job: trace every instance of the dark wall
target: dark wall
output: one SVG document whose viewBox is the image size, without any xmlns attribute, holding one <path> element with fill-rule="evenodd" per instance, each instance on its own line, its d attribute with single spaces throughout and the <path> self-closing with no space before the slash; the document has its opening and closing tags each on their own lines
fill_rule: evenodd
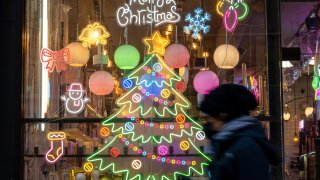
<svg viewBox="0 0 320 180">
<path fill-rule="evenodd" d="M 0 42 L 1 46 L 0 51 L 1 70 L 0 71 L 1 83 L 0 87 L 1 91 L 1 105 L 0 107 L 1 111 L 0 122 L 1 142 L 0 140 L 1 148 L 1 175 L 0 179 L 7 180 L 11 180 L 22 179 L 22 172 L 21 163 L 23 158 L 21 148 L 23 147 L 22 143 L 21 132 L 22 128 L 21 127 L 22 122 L 21 117 L 21 111 L 22 65 L 22 32 L 23 0 L 0 0 Z"/>
</svg>

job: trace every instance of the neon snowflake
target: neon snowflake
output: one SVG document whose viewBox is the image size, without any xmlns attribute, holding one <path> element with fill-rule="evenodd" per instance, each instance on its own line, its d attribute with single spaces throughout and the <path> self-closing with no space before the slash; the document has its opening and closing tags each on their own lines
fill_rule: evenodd
<svg viewBox="0 0 320 180">
<path fill-rule="evenodd" d="M 203 34 L 207 34 L 210 30 L 210 26 L 205 24 L 207 23 L 206 22 L 211 20 L 211 16 L 210 14 L 206 12 L 203 15 L 203 9 L 199 8 L 198 8 L 194 10 L 195 14 L 193 17 L 189 12 L 186 16 L 184 21 L 189 22 L 189 25 L 184 27 L 184 31 L 186 34 L 190 34 L 192 30 L 193 32 L 192 36 L 194 39 L 198 38 L 202 30 Z"/>
</svg>

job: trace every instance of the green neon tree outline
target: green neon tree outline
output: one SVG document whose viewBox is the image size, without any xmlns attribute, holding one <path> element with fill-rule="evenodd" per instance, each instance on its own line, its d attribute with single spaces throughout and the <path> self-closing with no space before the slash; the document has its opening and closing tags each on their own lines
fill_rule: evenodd
<svg viewBox="0 0 320 180">
<path fill-rule="evenodd" d="M 184 96 L 174 88 L 174 83 L 183 81 L 175 72 L 169 68 L 158 53 L 152 53 L 147 60 L 129 74 L 126 78 L 133 81 L 134 87 L 123 95 L 117 99 L 116 103 L 119 107 L 118 111 L 102 122 L 102 126 L 109 128 L 111 135 L 112 133 L 115 137 L 87 159 L 90 162 L 97 164 L 101 172 L 108 169 L 115 173 L 124 173 L 125 179 L 176 179 L 180 176 L 191 176 L 192 174 L 203 175 L 207 172 L 205 169 L 211 159 L 198 148 L 190 138 L 194 136 L 198 132 L 202 131 L 202 126 L 190 117 L 185 110 L 190 108 L 191 104 Z M 172 163 L 165 163 L 166 167 L 172 172 L 160 175 L 155 172 L 141 174 L 140 171 L 134 170 L 129 164 L 125 169 L 121 163 L 115 163 L 100 156 L 110 154 L 110 148 L 114 145 L 119 149 L 119 143 L 123 146 L 132 147 L 133 152 L 140 157 L 144 166 L 151 164 L 156 164 L 162 168 L 164 163 L 150 157 L 163 158 L 167 160 L 170 159 Z M 135 122 L 132 118 L 145 118 L 142 120 L 151 124 L 158 117 L 164 117 L 168 119 L 172 119 L 171 124 L 175 124 L 175 116 L 182 114 L 190 124 L 189 128 L 173 129 L 162 129 L 161 135 L 157 134 L 138 134 L 135 128 L 131 130 L 126 129 L 126 124 L 117 122 L 119 118 L 126 118 L 126 123 L 130 122 L 136 128 L 143 126 L 139 122 Z M 163 143 L 182 143 L 182 141 L 187 142 L 190 150 L 198 154 L 197 160 L 200 158 L 200 161 L 192 161 L 184 160 L 184 156 L 175 158 L 175 155 L 167 156 L 174 159 L 167 158 L 151 151 L 148 147 L 155 145 L 159 146 Z M 175 96 L 177 101 L 172 103 L 171 108 L 164 105 L 160 107 L 150 106 L 144 107 L 139 105 L 140 102 L 146 103 L 150 98 L 141 92 L 144 87 L 147 91 L 149 87 L 157 87 L 169 90 L 171 94 Z M 155 63 L 159 63 L 163 66 L 160 72 L 165 71 L 167 77 L 158 80 L 153 75 L 151 81 L 142 78 L 141 73 L 148 70 L 142 68 L 148 66 L 150 70 Z M 134 103 L 131 97 L 138 92 L 144 99 L 138 103 Z M 195 164 L 182 165 L 177 162 L 195 162 Z M 187 159 L 191 159 L 195 157 L 187 157 Z M 154 97 L 150 100 L 154 102 Z M 146 146 L 146 150 L 142 149 Z M 146 127 L 149 128 L 156 128 L 154 127 Z M 143 145 L 141 149 L 141 144 Z"/>
</svg>

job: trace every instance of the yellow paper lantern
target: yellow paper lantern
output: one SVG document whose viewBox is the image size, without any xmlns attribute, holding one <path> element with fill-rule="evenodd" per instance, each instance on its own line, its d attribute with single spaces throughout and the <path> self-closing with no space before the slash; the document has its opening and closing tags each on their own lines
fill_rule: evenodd
<svg viewBox="0 0 320 180">
<path fill-rule="evenodd" d="M 221 45 L 215 50 L 214 55 L 214 61 L 217 66 L 222 69 L 231 69 L 235 67 L 238 64 L 239 60 L 239 53 L 236 47 L 233 46 L 229 44 L 224 44 L 222 45 Z"/>
<path fill-rule="evenodd" d="M 90 52 L 89 52 L 88 48 L 84 47 L 81 43 L 77 42 L 72 42 L 65 48 L 68 48 L 70 52 L 70 58 L 69 65 L 71 66 L 75 66 L 80 67 L 86 65 L 89 60 L 90 56 Z"/>
</svg>

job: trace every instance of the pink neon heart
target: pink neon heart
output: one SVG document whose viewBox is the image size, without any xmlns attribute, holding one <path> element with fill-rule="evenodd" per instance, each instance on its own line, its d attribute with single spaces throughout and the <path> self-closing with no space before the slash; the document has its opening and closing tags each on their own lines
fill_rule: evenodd
<svg viewBox="0 0 320 180">
<path fill-rule="evenodd" d="M 224 23 L 225 29 L 229 32 L 233 32 L 236 27 L 238 23 L 238 17 L 237 13 L 234 9 L 231 9 L 227 10 L 227 11 L 224 16 Z"/>
</svg>

